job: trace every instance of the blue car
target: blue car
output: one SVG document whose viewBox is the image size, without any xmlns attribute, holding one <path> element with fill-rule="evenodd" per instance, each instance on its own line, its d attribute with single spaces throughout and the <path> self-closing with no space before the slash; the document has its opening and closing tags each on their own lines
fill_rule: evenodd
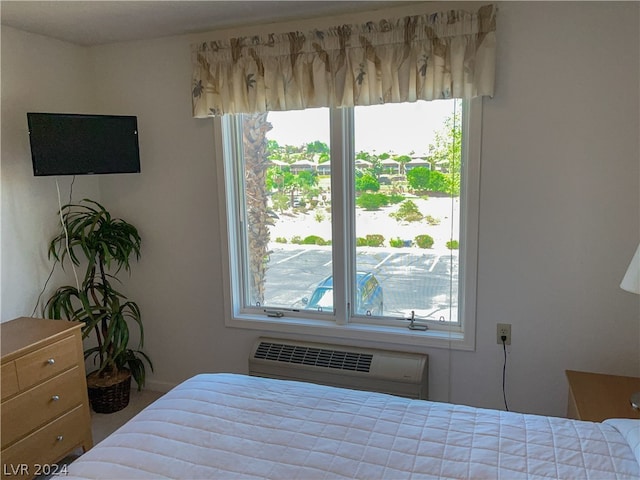
<svg viewBox="0 0 640 480">
<path fill-rule="evenodd" d="M 368 315 L 381 316 L 383 313 L 383 290 L 379 283 L 372 273 L 358 272 L 357 277 L 356 308 L 356 313 L 360 315 Z M 303 297 L 302 301 L 305 305 L 305 310 L 331 311 L 333 308 L 333 280 L 332 276 L 328 276 L 317 285 L 309 300 Z"/>
</svg>

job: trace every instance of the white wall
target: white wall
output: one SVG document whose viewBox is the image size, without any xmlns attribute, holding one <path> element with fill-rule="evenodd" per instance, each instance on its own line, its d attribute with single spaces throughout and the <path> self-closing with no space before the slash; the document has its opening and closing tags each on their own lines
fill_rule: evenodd
<svg viewBox="0 0 640 480">
<path fill-rule="evenodd" d="M 509 355 L 507 388 L 511 410 L 563 416 L 566 406 L 565 368 L 621 374 L 640 374 L 640 299 L 617 287 L 640 238 L 639 66 L 638 3 L 501 2 L 498 20 L 498 59 L 496 96 L 484 102 L 476 352 L 429 349 L 431 398 L 501 409 L 502 350 L 495 342 L 496 322 L 513 324 L 513 342 Z M 143 172 L 139 175 L 100 178 L 101 198 L 112 210 L 138 226 L 143 237 L 143 256 L 127 284 L 127 293 L 140 304 L 145 320 L 147 348 L 157 367 L 149 386 L 163 389 L 201 371 L 246 372 L 250 345 L 261 332 L 226 328 L 222 316 L 221 254 L 212 129 L 210 120 L 193 120 L 190 115 L 190 41 L 203 36 L 185 36 L 91 48 L 90 63 L 96 79 L 94 93 L 99 111 L 138 114 Z"/>
<path fill-rule="evenodd" d="M 94 96 L 88 49 L 2 26 L 1 36 L 1 139 L 1 161 L 0 165 L 1 183 L 1 275 L 0 318 L 2 322 L 20 316 L 30 316 L 53 264 L 47 258 L 48 243 L 57 232 L 58 196 L 54 177 L 34 177 L 31 163 L 26 112 L 67 112 L 80 113 L 92 110 Z M 89 196 L 99 200 L 98 177 L 78 177 L 73 185 L 74 201 Z M 59 186 L 63 204 L 68 202 L 71 177 L 59 177 Z M 42 298 L 46 298 L 52 286 L 59 285 L 64 277 L 58 268 Z M 36 317 L 42 312 L 38 307 Z"/>
</svg>

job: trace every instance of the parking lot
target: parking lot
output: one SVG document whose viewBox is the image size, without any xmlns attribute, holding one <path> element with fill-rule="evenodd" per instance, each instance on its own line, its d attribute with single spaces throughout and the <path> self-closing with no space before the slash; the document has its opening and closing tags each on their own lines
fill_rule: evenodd
<svg viewBox="0 0 640 480">
<path fill-rule="evenodd" d="M 448 321 L 448 308 L 451 303 L 457 308 L 458 274 L 458 251 L 447 251 L 439 252 L 414 248 L 357 248 L 357 269 L 361 271 L 372 272 L 378 280 L 384 292 L 384 316 L 406 317 L 412 309 L 418 317 L 428 317 L 438 320 L 442 314 Z M 304 308 L 303 297 L 309 297 L 319 282 L 332 273 L 332 263 L 330 247 L 303 246 L 280 246 L 274 245 L 268 265 L 265 298 L 265 305 L 286 308 Z"/>
</svg>

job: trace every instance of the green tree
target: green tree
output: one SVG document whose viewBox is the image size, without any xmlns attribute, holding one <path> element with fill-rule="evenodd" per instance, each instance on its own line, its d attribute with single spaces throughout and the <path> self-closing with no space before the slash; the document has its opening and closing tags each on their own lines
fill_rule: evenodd
<svg viewBox="0 0 640 480">
<path fill-rule="evenodd" d="M 300 171 L 295 177 L 295 182 L 294 180 L 295 185 L 302 189 L 316 186 L 318 183 L 318 178 L 316 172 L 304 171 Z"/>
<path fill-rule="evenodd" d="M 394 156 L 393 159 L 399 163 L 400 173 L 405 173 L 406 165 L 408 163 L 411 161 L 411 157 L 407 155 L 400 155 L 398 156 Z"/>
<path fill-rule="evenodd" d="M 307 153 L 312 154 L 316 153 L 321 154 L 329 154 L 330 150 L 327 144 L 318 140 L 312 142 L 305 145 L 305 149 Z"/>
<path fill-rule="evenodd" d="M 372 155 L 368 158 L 372 165 L 370 169 L 369 168 L 370 171 L 376 178 L 383 173 L 383 167 L 381 159 L 377 156 L 376 155 Z"/>
<path fill-rule="evenodd" d="M 279 159 L 280 157 L 280 147 L 277 141 L 273 140 L 267 140 L 267 147 L 266 147 L 269 159 Z"/>
<path fill-rule="evenodd" d="M 434 166 L 438 165 L 446 171 L 447 183 L 447 192 L 457 197 L 460 192 L 461 147 L 462 143 L 462 129 L 460 107 L 459 102 L 454 114 L 446 118 L 441 129 L 435 133 L 434 140 L 429 146 L 429 157 L 428 161 Z"/>
<path fill-rule="evenodd" d="M 295 175 L 292 189 L 291 190 L 291 204 L 293 207 L 294 201 L 294 195 L 296 191 L 301 193 L 307 201 L 308 201 L 319 193 L 319 189 L 316 187 L 318 183 L 318 177 L 317 173 L 308 171 L 302 171 Z M 301 200 L 301 207 L 306 203 Z"/>
<path fill-rule="evenodd" d="M 417 167 L 410 170 L 407 174 L 407 180 L 411 188 L 417 191 L 424 191 L 450 193 L 450 189 L 451 185 L 449 176 L 438 171 L 433 171 L 426 167 Z"/>
<path fill-rule="evenodd" d="M 283 192 L 289 190 L 294 183 L 295 176 L 291 173 L 289 167 L 284 167 L 282 168 L 273 166 L 268 168 L 266 175 L 266 186 L 269 191 L 276 190 L 279 192 Z"/>
<path fill-rule="evenodd" d="M 425 191 L 429 189 L 430 179 L 433 172 L 429 169 L 425 167 L 415 167 L 410 170 L 407 174 L 407 180 L 411 188 L 417 191 Z"/>
<path fill-rule="evenodd" d="M 430 171 L 429 179 L 427 189 L 428 191 L 437 192 L 450 193 L 450 178 L 446 175 L 439 171 Z"/>
<path fill-rule="evenodd" d="M 285 211 L 289 206 L 289 198 L 286 194 L 282 193 L 274 193 L 272 197 L 273 208 L 281 212 Z"/>
<path fill-rule="evenodd" d="M 376 192 L 380 190 L 380 184 L 376 177 L 370 173 L 366 173 L 356 178 L 355 185 L 356 191 L 359 192 L 369 191 Z"/>
</svg>

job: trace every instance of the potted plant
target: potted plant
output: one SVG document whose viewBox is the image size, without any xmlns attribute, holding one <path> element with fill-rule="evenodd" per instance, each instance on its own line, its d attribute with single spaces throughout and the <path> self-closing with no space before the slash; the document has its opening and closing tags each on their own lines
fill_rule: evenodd
<svg viewBox="0 0 640 480">
<path fill-rule="evenodd" d="M 86 270 L 81 283 L 76 279 L 76 286 L 62 286 L 48 299 L 45 309 L 49 318 L 83 321 L 83 338 L 88 338 L 93 333 L 98 344 L 85 349 L 85 359 L 92 358 L 98 368 L 87 376 L 90 401 L 94 410 L 101 413 L 111 413 L 125 408 L 129 401 L 131 377 L 136 381 L 139 390 L 144 386 L 146 373 L 145 362 L 153 369 L 150 359 L 142 350 L 144 339 L 144 332 L 139 306 L 114 288 L 114 282 L 119 282 L 116 276 L 122 269 L 130 273 L 130 260 L 133 256 L 139 260 L 141 239 L 135 227 L 121 219 L 113 218 L 103 206 L 93 200 L 85 199 L 79 204 L 69 204 L 61 207 L 60 214 L 64 229 L 50 242 L 48 254 L 63 265 L 68 258 L 76 267 L 86 260 Z M 130 324 L 138 328 L 139 342 L 135 349 L 130 348 Z"/>
</svg>

